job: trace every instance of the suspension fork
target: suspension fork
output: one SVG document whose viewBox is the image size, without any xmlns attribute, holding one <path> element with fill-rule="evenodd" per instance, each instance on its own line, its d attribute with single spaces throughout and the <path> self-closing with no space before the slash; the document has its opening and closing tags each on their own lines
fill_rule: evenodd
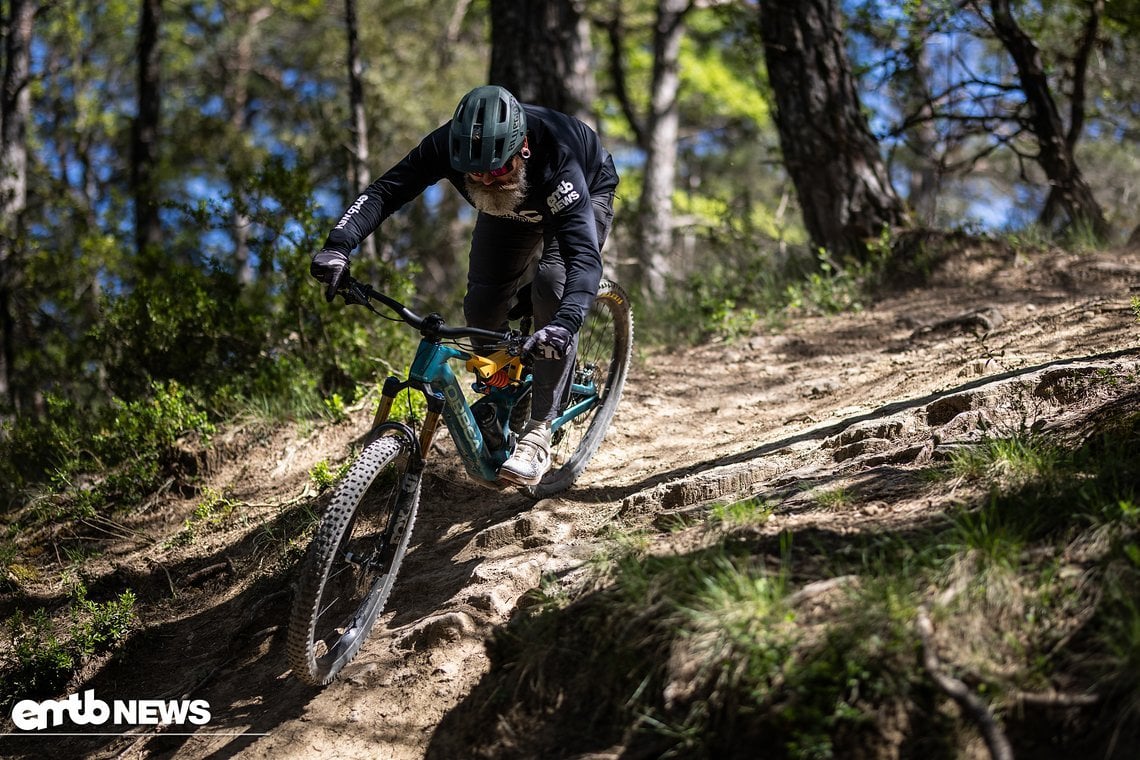
<svg viewBox="0 0 1140 760">
<path fill-rule="evenodd" d="M 421 461 L 426 461 L 436 434 L 440 425 L 444 404 L 443 399 L 432 394 L 427 396 L 428 409 L 422 427 L 419 440 L 421 455 Z"/>
<path fill-rule="evenodd" d="M 379 403 L 367 442 L 371 443 L 381 425 L 388 421 L 395 398 L 400 391 L 409 387 L 416 387 L 424 392 L 427 404 L 427 410 L 418 441 L 421 457 L 421 461 L 426 460 L 442 419 L 444 404 L 443 399 L 428 386 L 420 387 L 420 384 L 412 382 L 401 382 L 396 376 L 388 376 L 383 386 Z"/>
<path fill-rule="evenodd" d="M 375 441 L 382 425 L 388 421 L 396 395 L 405 387 L 396 376 L 389 376 L 385 381 L 381 391 L 381 397 L 369 433 L 365 436 L 364 446 L 366 447 Z"/>
</svg>

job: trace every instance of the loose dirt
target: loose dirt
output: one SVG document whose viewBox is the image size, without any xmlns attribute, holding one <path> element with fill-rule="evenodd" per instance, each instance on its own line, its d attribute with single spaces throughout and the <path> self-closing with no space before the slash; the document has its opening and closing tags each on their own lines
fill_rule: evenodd
<svg viewBox="0 0 1140 760">
<path fill-rule="evenodd" d="M 132 587 L 139 596 L 142 629 L 120 655 L 90 665 L 68 691 L 94 689 L 101 699 L 200 699 L 209 702 L 210 724 L 115 736 L 0 738 L 0 753 L 10 757 L 171 758 L 424 758 L 444 717 L 480 682 L 489 667 L 483 644 L 492 631 L 505 624 L 526 592 L 543 584 L 575 584 L 612 530 L 646 529 L 661 551 L 680 549 L 686 534 L 669 529 L 675 518 L 707 509 L 710 503 L 756 496 L 776 505 L 770 531 L 825 525 L 840 535 L 920 519 L 946 503 L 902 488 L 902 473 L 982 436 L 1080 426 L 1090 415 L 1132 403 L 1140 393 L 1140 328 L 1131 300 L 1140 295 L 1140 252 L 1119 251 L 1089 254 L 1049 252 L 1023 256 L 992 246 L 970 248 L 937 265 L 924 288 L 897 287 L 859 313 L 827 317 L 789 315 L 781 330 L 675 351 L 640 349 L 611 433 L 577 486 L 562 495 L 535 503 L 519 493 L 478 488 L 460 471 L 445 435 L 433 454 L 412 546 L 386 611 L 361 653 L 336 682 L 322 689 L 307 688 L 289 676 L 283 645 L 292 582 L 304 543 L 301 532 L 328 495 L 314 496 L 309 470 L 319 462 L 341 463 L 369 425 L 366 404 L 342 424 L 272 431 L 251 424 L 219 435 L 191 494 L 167 493 L 101 539 L 102 554 L 83 569 L 94 599 Z M 176 540 L 207 488 L 239 506 L 221 521 Z M 820 509 L 816 494 L 842 488 L 851 496 L 843 509 Z"/>
</svg>

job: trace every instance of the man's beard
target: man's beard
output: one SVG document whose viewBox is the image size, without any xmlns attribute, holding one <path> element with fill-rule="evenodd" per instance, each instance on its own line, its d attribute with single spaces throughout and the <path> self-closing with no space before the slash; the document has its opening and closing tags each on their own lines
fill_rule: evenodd
<svg viewBox="0 0 1140 760">
<path fill-rule="evenodd" d="M 509 183 L 501 183 L 486 185 L 469 177 L 465 177 L 465 186 L 472 203 L 479 211 L 496 216 L 503 216 L 511 214 L 522 204 L 526 197 L 528 189 L 528 183 L 526 173 L 526 164 L 522 163 L 518 170 L 516 179 Z"/>
</svg>

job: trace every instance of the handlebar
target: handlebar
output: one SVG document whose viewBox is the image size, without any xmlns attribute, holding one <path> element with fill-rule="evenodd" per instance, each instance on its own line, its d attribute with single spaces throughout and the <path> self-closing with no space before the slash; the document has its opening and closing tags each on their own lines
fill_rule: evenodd
<svg viewBox="0 0 1140 760">
<path fill-rule="evenodd" d="M 349 305 L 362 305 L 375 313 L 381 314 L 372 304 L 373 300 L 381 302 L 397 314 L 401 320 L 418 330 L 425 337 L 432 340 L 473 338 L 505 344 L 512 355 L 521 355 L 522 351 L 523 336 L 515 330 L 498 331 L 472 327 L 446 325 L 442 317 L 436 313 L 420 316 L 398 301 L 376 290 L 371 285 L 359 281 L 349 276 L 344 284 L 337 291 Z"/>
</svg>

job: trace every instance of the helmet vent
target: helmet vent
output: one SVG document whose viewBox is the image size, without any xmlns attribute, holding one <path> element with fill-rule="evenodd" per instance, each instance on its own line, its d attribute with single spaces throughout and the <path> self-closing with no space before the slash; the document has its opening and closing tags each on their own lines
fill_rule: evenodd
<svg viewBox="0 0 1140 760">
<path fill-rule="evenodd" d="M 506 165 L 510 158 L 522 148 L 526 135 L 525 111 L 511 93 L 502 87 L 490 85 L 477 88 L 466 94 L 457 107 L 451 123 L 449 145 L 451 164 L 454 169 L 464 173 L 493 171 Z"/>
</svg>

